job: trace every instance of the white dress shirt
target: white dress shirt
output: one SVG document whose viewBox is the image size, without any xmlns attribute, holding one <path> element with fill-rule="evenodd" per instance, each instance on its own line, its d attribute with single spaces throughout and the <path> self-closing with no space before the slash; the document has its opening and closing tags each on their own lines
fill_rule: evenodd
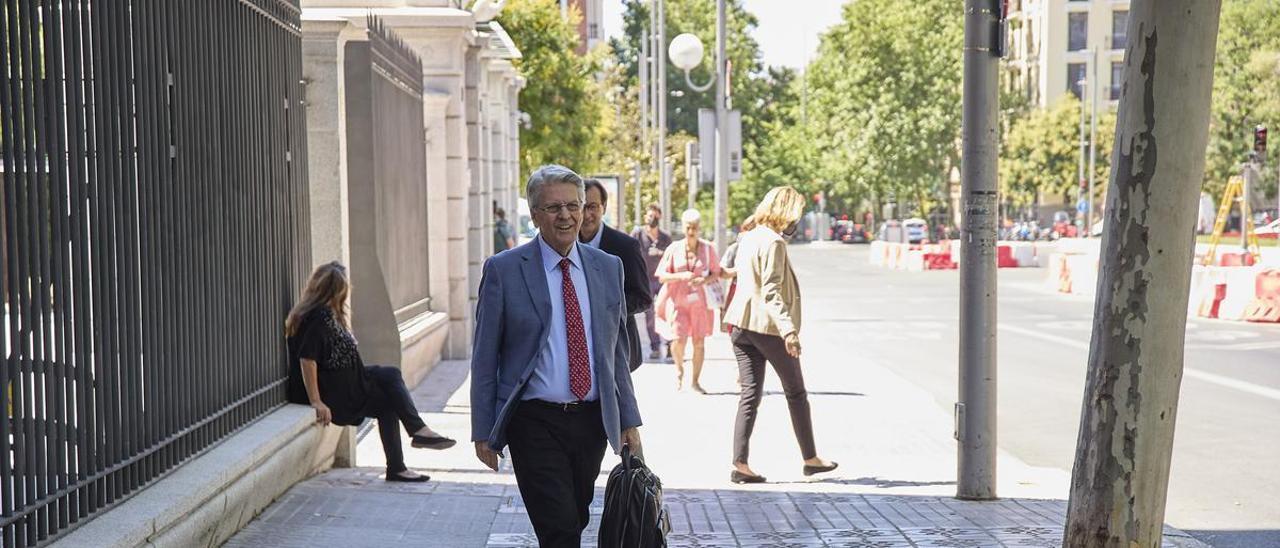
<svg viewBox="0 0 1280 548">
<path fill-rule="evenodd" d="M 533 374 L 523 395 L 524 400 L 536 399 L 558 403 L 564 403 L 577 401 L 570 388 L 568 340 L 560 263 L 562 257 L 539 236 L 540 251 L 551 303 L 550 326 L 547 343 L 543 347 Z M 586 278 L 576 241 L 567 258 L 571 261 L 570 276 L 581 312 L 588 353 L 588 362 L 591 369 L 591 386 L 583 401 L 592 401 L 598 399 L 593 342 L 591 335 L 591 310 Z"/>
<path fill-rule="evenodd" d="M 600 243 L 604 229 L 605 225 L 603 221 L 601 221 L 601 224 L 593 238 L 587 242 L 581 242 L 595 249 L 600 249 Z"/>
</svg>

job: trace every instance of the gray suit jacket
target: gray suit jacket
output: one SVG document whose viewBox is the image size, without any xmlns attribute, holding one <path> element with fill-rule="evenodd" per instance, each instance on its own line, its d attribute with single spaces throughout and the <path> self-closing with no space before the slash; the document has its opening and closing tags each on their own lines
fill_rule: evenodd
<svg viewBox="0 0 1280 548">
<path fill-rule="evenodd" d="M 537 360 L 548 340 L 551 306 L 539 241 L 535 240 L 492 257 L 485 262 L 480 284 L 471 365 L 471 397 L 472 441 L 485 441 L 497 452 L 507 444 L 506 427 L 537 365 Z M 624 275 L 621 261 L 616 257 L 585 245 L 578 245 L 585 272 L 591 309 L 591 334 L 594 352 L 592 365 L 600 401 L 604 428 L 609 442 L 616 454 L 621 451 L 621 431 L 641 424 L 628 364 L 629 352 L 626 330 L 626 305 L 623 290 Z"/>
</svg>

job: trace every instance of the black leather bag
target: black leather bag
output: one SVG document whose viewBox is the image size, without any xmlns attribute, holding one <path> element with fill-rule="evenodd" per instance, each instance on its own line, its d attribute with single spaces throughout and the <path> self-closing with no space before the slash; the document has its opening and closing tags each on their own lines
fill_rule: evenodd
<svg viewBox="0 0 1280 548">
<path fill-rule="evenodd" d="M 671 529 L 668 513 L 662 502 L 662 488 L 660 479 L 648 469 L 640 458 L 631 454 L 629 446 L 623 446 L 622 461 L 611 471 L 606 487 L 598 543 L 601 548 L 663 548 L 667 547 L 666 536 Z"/>
</svg>

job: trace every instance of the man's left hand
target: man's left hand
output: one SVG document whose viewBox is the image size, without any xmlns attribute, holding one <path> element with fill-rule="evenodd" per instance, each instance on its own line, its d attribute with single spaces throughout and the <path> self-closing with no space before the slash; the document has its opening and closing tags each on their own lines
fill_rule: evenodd
<svg viewBox="0 0 1280 548">
<path fill-rule="evenodd" d="M 632 428 L 622 430 L 622 444 L 630 446 L 632 454 L 643 459 L 643 452 L 642 445 L 638 428 Z"/>
</svg>

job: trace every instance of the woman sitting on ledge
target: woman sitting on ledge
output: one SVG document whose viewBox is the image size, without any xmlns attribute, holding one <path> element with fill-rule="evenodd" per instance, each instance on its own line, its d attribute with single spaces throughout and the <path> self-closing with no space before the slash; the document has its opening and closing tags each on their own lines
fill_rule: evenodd
<svg viewBox="0 0 1280 548">
<path fill-rule="evenodd" d="M 376 418 L 386 459 L 386 480 L 396 482 L 426 482 L 430 477 L 408 470 L 405 464 L 397 422 L 401 422 L 412 437 L 411 445 L 416 448 L 446 449 L 455 445 L 456 441 L 433 432 L 420 417 L 398 368 L 382 366 L 365 366 L 360 357 L 356 340 L 350 332 L 348 306 L 350 287 L 347 269 L 337 261 L 319 266 L 311 275 L 301 299 L 291 311 L 284 323 L 291 363 L 287 389 L 289 402 L 313 406 L 319 424 L 359 425 L 365 417 Z"/>
</svg>

